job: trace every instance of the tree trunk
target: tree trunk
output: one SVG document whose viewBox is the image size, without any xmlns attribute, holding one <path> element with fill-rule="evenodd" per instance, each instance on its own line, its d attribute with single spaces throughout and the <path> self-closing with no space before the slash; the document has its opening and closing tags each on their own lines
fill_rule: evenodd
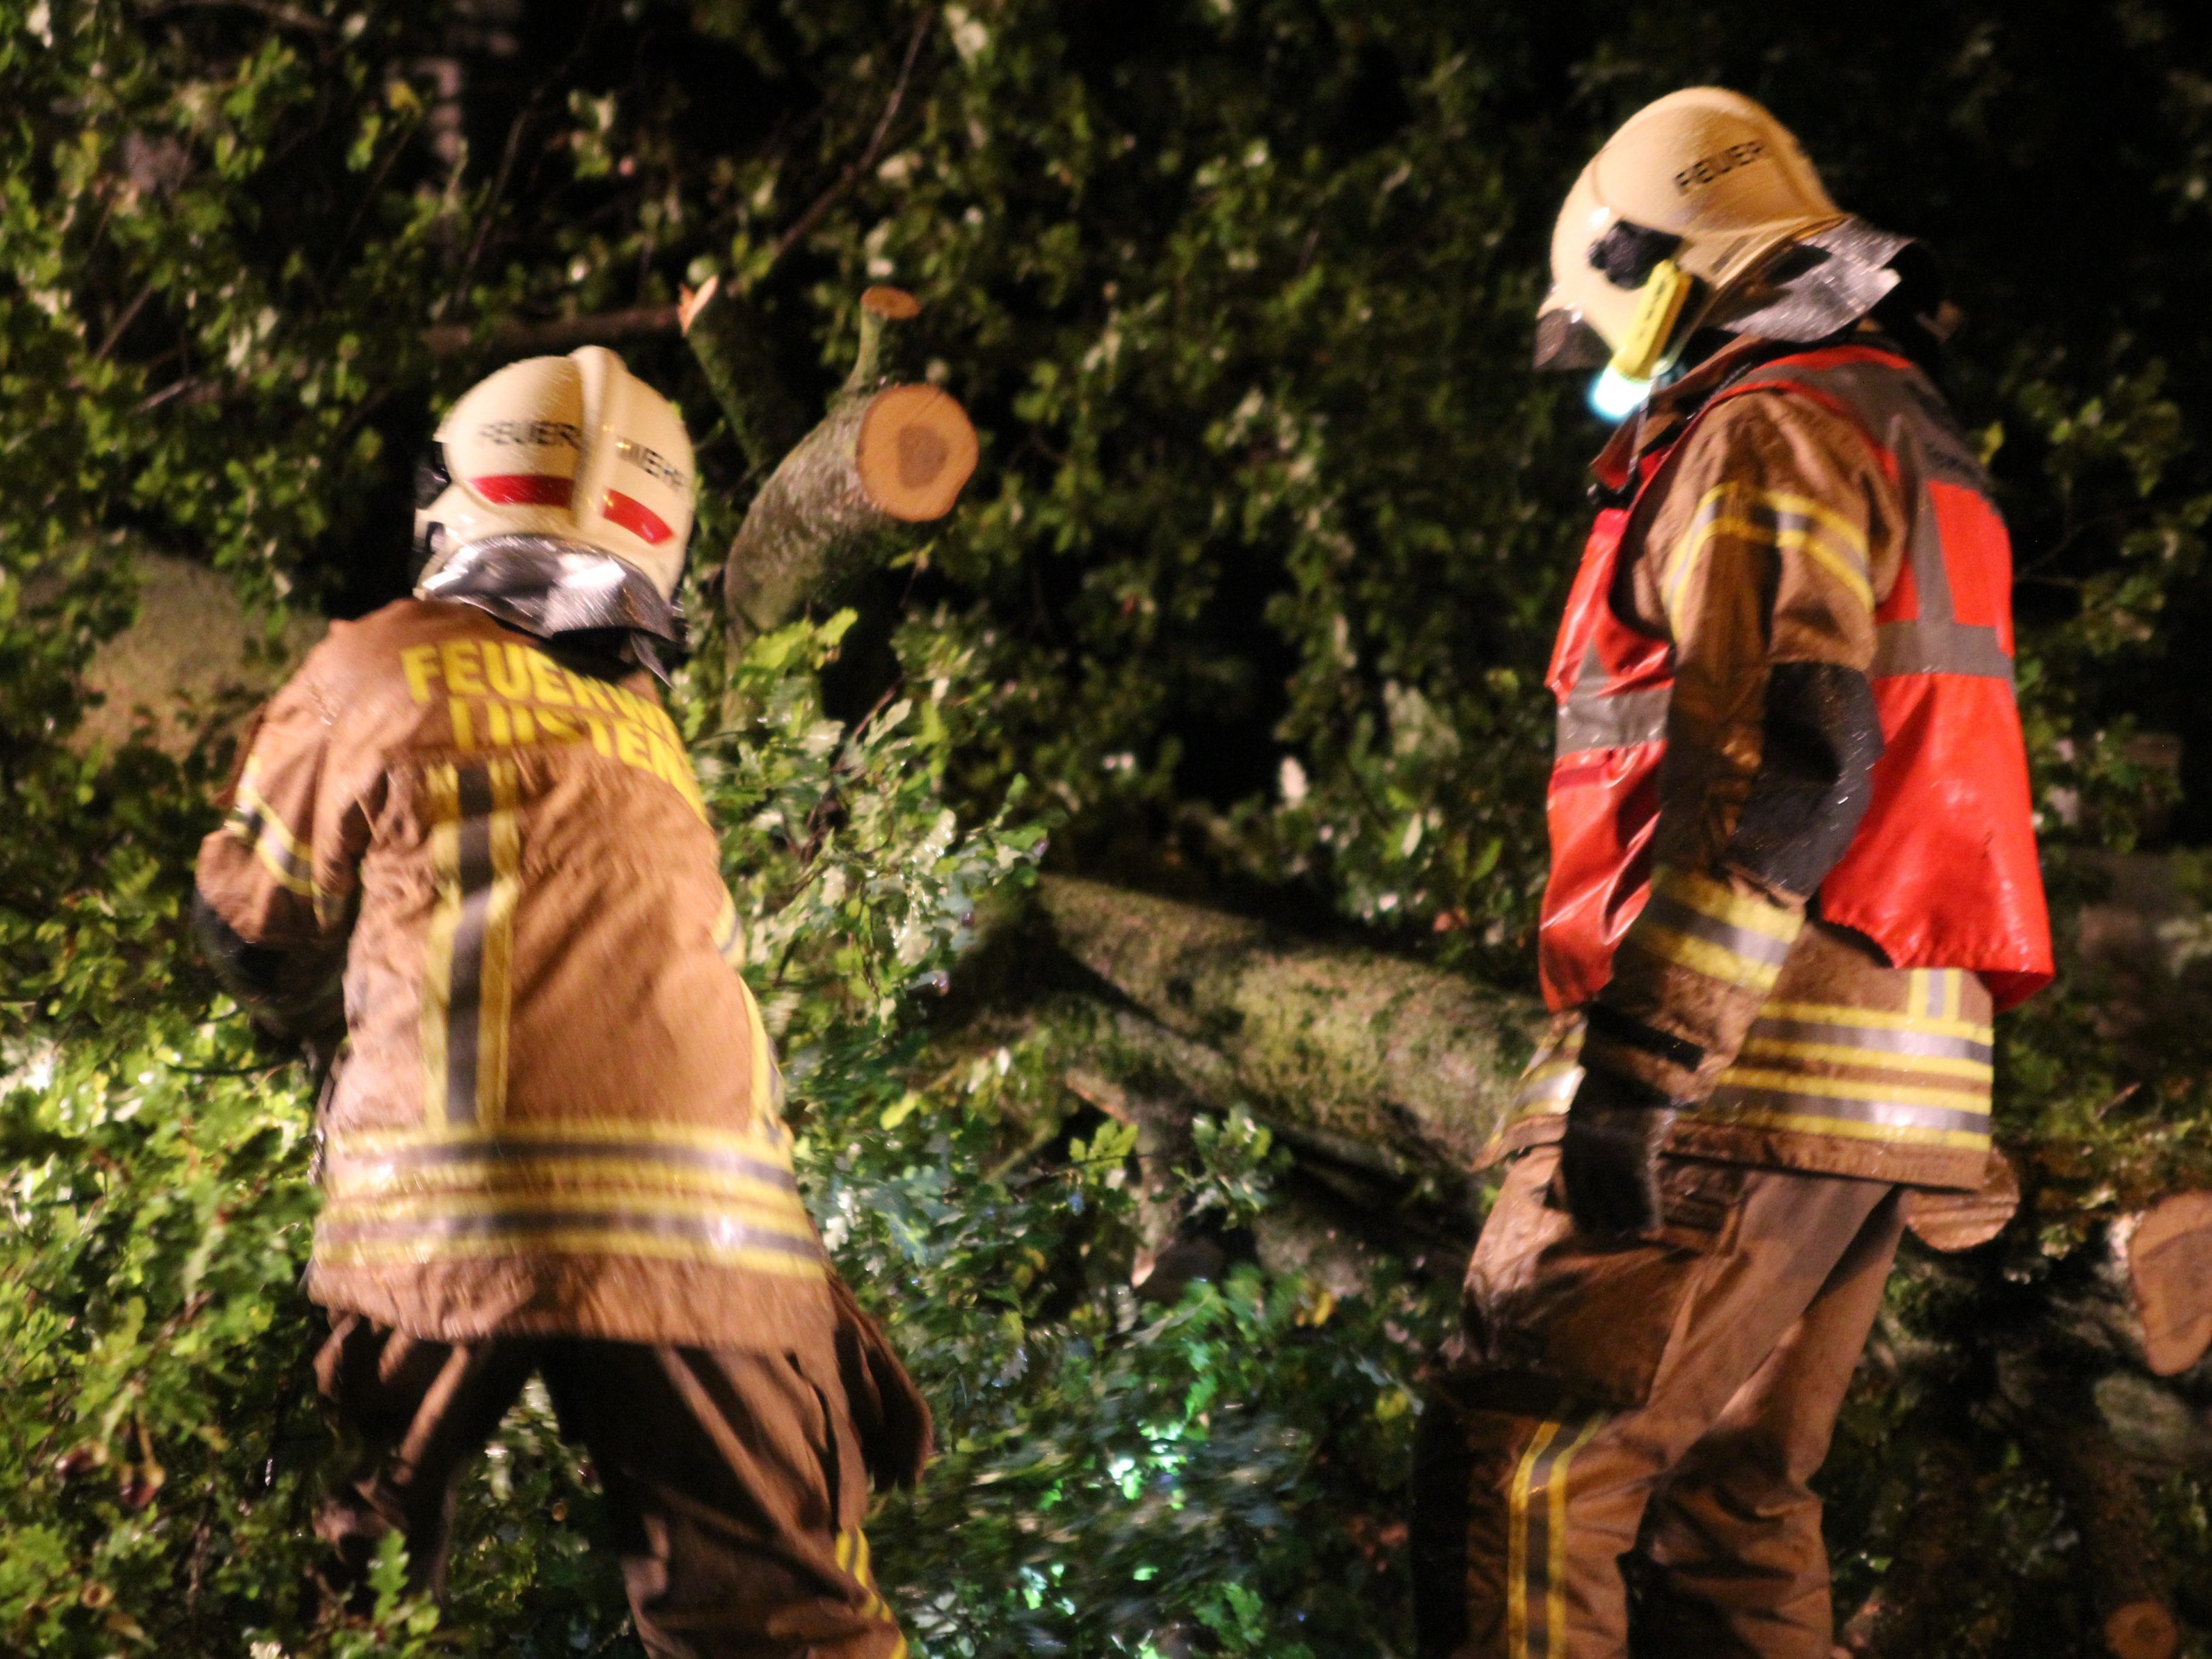
<svg viewBox="0 0 2212 1659">
<path fill-rule="evenodd" d="M 2045 1414 L 2039 1410 L 2027 1438 L 2063 1499 L 2081 1539 L 2084 1572 L 2105 1649 L 2117 1659 L 2170 1659 L 2179 1646 L 2179 1630 L 2172 1608 L 2172 1575 L 2135 1474 L 2112 1434 L 2090 1407 Z"/>
<path fill-rule="evenodd" d="M 1378 1160 L 1399 1172 L 1468 1170 L 1501 1120 L 1542 1016 L 1533 1000 L 1485 990 L 1457 976 L 1371 951 L 1318 947 L 1273 939 L 1258 923 L 1072 877 L 1047 877 L 1039 884 L 1040 901 L 1060 944 L 1073 957 L 1172 1034 L 1218 1053 L 1238 1086 L 1263 1104 L 1267 1115 L 1360 1163 Z"/>
<path fill-rule="evenodd" d="M 805 604 L 911 542 L 913 526 L 943 518 L 975 470 L 979 453 L 974 428 L 958 402 L 932 385 L 886 383 L 894 326 L 919 313 L 917 301 L 900 289 L 878 287 L 864 293 L 856 364 L 821 422 L 784 457 L 755 498 L 729 551 L 722 579 L 725 608 L 735 645 L 781 625 Z M 760 333 L 739 301 L 704 289 L 688 304 L 689 337 L 749 456 L 757 466 L 787 422 L 764 363 Z"/>
<path fill-rule="evenodd" d="M 1944 1589 L 1972 1533 L 1978 1498 L 1977 1470 L 1970 1449 L 1948 1434 L 1934 1434 L 1924 1442 L 1914 1467 L 1915 1498 L 1891 1553 L 1891 1565 L 1881 1583 L 1839 1633 L 1839 1651 L 1853 1659 L 1919 1659 L 1936 1650 Z"/>
<path fill-rule="evenodd" d="M 684 335 L 753 476 L 764 476 L 805 432 L 805 416 L 786 388 L 769 346 L 769 330 L 753 298 L 711 276 L 698 290 L 686 294 L 678 312 Z"/>
<path fill-rule="evenodd" d="M 1176 1115 L 1245 1105 L 1294 1149 L 1303 1188 L 1285 1210 L 1303 1268 L 1356 1282 L 1376 1251 L 1445 1271 L 1467 1243 L 1464 1212 L 1405 1202 L 1408 1182 L 1467 1170 L 1501 1118 L 1541 1013 L 1533 1002 L 1370 950 L 1291 941 L 1243 918 L 1075 878 L 1048 876 L 1038 885 L 1039 907 L 1059 946 L 1119 1001 L 1089 1021 L 1068 1016 L 1084 1058 L 1070 1081 L 1084 1097 L 1141 1124 L 1161 1150 L 1176 1145 Z M 2011 1308 L 1986 1329 L 2002 1381 L 1983 1401 L 2051 1478 L 2080 1532 L 2100 1640 L 2116 1659 L 2167 1659 L 2178 1640 L 2172 1581 L 2132 1468 L 2212 1465 L 2212 1422 L 2198 1366 L 2212 1334 L 2212 1194 L 2180 1194 L 2111 1227 L 2100 1267 L 2032 1310 Z M 1923 1450 L 1918 1498 L 1898 1542 L 1892 1572 L 1838 1638 L 1846 1655 L 1928 1653 L 1942 1633 L 1952 1565 L 1972 1540 L 1975 1460 L 1963 1439 L 1936 1433 Z M 1922 1239 L 1939 1250 L 1966 1251 L 2003 1232 L 2019 1201 L 2013 1168 L 2000 1158 L 1981 1194 L 1917 1195 L 1910 1219 Z M 1959 1256 L 1923 1268 L 1968 1282 L 1985 1267 Z M 1152 1215 L 1152 1235 L 1166 1239 L 1174 1218 Z"/>
</svg>

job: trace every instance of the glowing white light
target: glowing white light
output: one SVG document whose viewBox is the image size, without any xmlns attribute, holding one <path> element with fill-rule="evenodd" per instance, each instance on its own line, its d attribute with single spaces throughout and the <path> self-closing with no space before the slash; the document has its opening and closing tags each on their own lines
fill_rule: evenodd
<svg viewBox="0 0 2212 1659">
<path fill-rule="evenodd" d="M 1633 414 L 1644 403 L 1650 392 L 1650 382 L 1627 378 L 1608 365 L 1591 383 L 1586 398 L 1590 409 L 1605 419 L 1618 422 Z"/>
</svg>

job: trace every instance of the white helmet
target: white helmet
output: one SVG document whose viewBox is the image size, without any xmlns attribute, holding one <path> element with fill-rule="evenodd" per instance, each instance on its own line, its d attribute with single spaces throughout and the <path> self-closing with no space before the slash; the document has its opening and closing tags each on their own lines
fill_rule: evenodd
<svg viewBox="0 0 2212 1659">
<path fill-rule="evenodd" d="M 1630 380 L 1644 380 L 1671 366 L 1686 341 L 1788 246 L 1845 221 L 1793 135 L 1755 100 L 1721 88 L 1700 87 L 1677 91 L 1644 107 L 1619 129 L 1579 175 L 1556 222 L 1552 244 L 1553 287 L 1539 311 L 1537 368 L 1611 368 Z"/>
<path fill-rule="evenodd" d="M 678 412 L 663 397 L 629 373 L 618 354 L 604 347 L 586 346 L 567 356 L 535 357 L 512 363 L 477 384 L 457 402 L 436 431 L 436 447 L 417 494 L 416 546 L 425 561 L 417 580 L 426 584 L 465 550 L 499 538 L 527 537 L 542 546 L 609 555 L 647 577 L 664 601 L 674 599 L 695 515 L 696 474 L 692 447 Z"/>
</svg>

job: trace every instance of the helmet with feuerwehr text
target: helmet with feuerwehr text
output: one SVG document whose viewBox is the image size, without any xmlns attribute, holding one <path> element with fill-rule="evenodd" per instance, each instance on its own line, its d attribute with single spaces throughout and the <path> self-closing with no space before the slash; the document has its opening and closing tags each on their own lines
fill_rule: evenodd
<svg viewBox="0 0 2212 1659">
<path fill-rule="evenodd" d="M 1700 86 L 1673 93 L 1641 109 L 1618 130 L 1578 176 L 1555 223 L 1551 251 L 1553 286 L 1540 310 L 1536 363 L 1539 368 L 1611 368 L 1631 380 L 1645 380 L 1669 368 L 1699 326 L 1727 321 L 1728 308 L 1784 250 L 1845 220 L 1793 135 L 1756 100 L 1723 88 Z"/>
<path fill-rule="evenodd" d="M 563 356 L 532 357 L 507 366 L 465 392 L 441 422 L 418 482 L 416 525 L 419 580 L 428 584 L 467 550 L 502 538 L 524 538 L 544 548 L 608 555 L 646 577 L 664 600 L 672 600 L 682 574 L 695 513 L 696 473 L 691 444 L 679 414 L 664 397 L 630 374 L 617 354 L 591 345 Z"/>
</svg>

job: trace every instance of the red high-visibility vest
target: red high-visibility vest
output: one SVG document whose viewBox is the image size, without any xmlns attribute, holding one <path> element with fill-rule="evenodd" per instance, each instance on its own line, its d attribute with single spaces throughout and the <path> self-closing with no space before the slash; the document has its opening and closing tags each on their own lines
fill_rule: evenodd
<svg viewBox="0 0 2212 1659">
<path fill-rule="evenodd" d="M 1871 690 L 1887 745 L 1875 769 L 1872 800 L 1850 846 L 1819 890 L 1818 915 L 1872 938 L 1897 968 L 1964 968 L 1981 973 L 1999 1009 L 2014 1006 L 2048 983 L 2054 972 L 2023 741 L 2014 693 L 2010 543 L 1982 470 L 1930 383 L 1904 358 L 1873 348 L 1843 345 L 1771 360 L 1717 392 L 1672 442 L 1635 462 L 1639 498 L 1705 410 L 1750 392 L 1808 397 L 1856 427 L 1899 490 L 1906 508 L 1907 556 L 1893 591 L 1879 607 Z M 1610 976 L 1613 951 L 1645 902 L 1674 659 L 1670 645 L 1621 621 L 1611 605 L 1622 536 L 1636 504 L 1600 512 L 1573 585 L 1547 678 L 1559 702 L 1558 747 L 1547 801 L 1553 862 L 1540 921 L 1540 969 L 1547 1000 L 1555 1011 L 1589 1001 Z"/>
</svg>

